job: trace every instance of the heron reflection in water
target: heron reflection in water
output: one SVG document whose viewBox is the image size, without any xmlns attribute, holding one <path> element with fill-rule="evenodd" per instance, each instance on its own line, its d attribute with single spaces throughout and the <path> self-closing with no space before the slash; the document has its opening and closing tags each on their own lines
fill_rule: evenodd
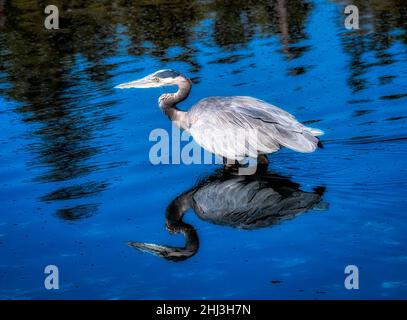
<svg viewBox="0 0 407 320">
<path fill-rule="evenodd" d="M 194 188 L 185 192 L 173 200 L 167 208 L 166 213 L 166 228 L 171 233 L 182 233 L 186 238 L 186 243 L 184 247 L 178 247 L 138 242 L 128 242 L 129 246 L 148 252 L 168 260 L 177 261 L 182 261 L 191 257 L 199 250 L 199 238 L 195 228 L 191 225 L 183 222 L 183 216 L 188 209 L 192 209 L 201 219 L 211 223 L 249 230 L 272 226 L 288 219 L 292 219 L 298 215 L 312 209 L 325 209 L 328 205 L 321 200 L 326 188 L 321 186 L 314 188 L 312 192 L 301 191 L 299 184 L 279 175 L 260 171 L 254 175 L 244 176 L 234 175 L 224 170 L 217 172 L 198 183 Z"/>
<path fill-rule="evenodd" d="M 189 132 L 197 143 L 205 149 L 223 158 L 226 167 L 235 167 L 238 163 L 246 158 L 257 159 L 259 163 L 268 164 L 267 154 L 278 151 L 282 147 L 287 147 L 296 151 L 306 153 L 313 152 L 318 147 L 322 148 L 322 144 L 317 136 L 324 134 L 321 130 L 307 127 L 297 121 L 293 115 L 277 107 L 259 99 L 243 96 L 219 97 L 209 97 L 198 102 L 187 112 L 179 110 L 176 105 L 187 98 L 191 90 L 191 81 L 184 75 L 174 70 L 161 70 L 138 80 L 121 84 L 115 87 L 120 89 L 133 88 L 152 88 L 166 86 L 178 86 L 178 91 L 172 94 L 166 93 L 159 97 L 159 107 L 178 127 Z M 245 141 L 235 141 L 239 132 L 245 132 Z"/>
</svg>

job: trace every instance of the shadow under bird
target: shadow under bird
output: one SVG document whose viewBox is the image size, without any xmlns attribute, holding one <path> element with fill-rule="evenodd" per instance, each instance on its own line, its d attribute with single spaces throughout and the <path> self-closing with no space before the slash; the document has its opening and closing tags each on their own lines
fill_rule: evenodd
<svg viewBox="0 0 407 320">
<path fill-rule="evenodd" d="M 277 174 L 263 173 L 246 176 L 240 176 L 234 175 L 227 171 L 219 170 L 200 182 L 193 188 L 185 192 L 173 200 L 166 209 L 166 228 L 171 233 L 183 233 L 186 239 L 186 246 L 178 247 L 139 242 L 129 242 L 128 245 L 141 251 L 145 251 L 171 261 L 182 261 L 192 257 L 199 249 L 199 237 L 194 227 L 184 222 L 183 217 L 186 211 L 192 209 L 200 219 L 216 224 L 248 230 L 252 230 L 275 225 L 285 220 L 292 219 L 298 215 L 312 209 L 324 210 L 329 205 L 321 200 L 326 188 L 322 186 L 314 188 L 312 192 L 301 191 L 299 184 Z"/>
<path fill-rule="evenodd" d="M 158 103 L 160 108 L 178 127 L 189 132 L 197 143 L 208 151 L 223 158 L 225 165 L 229 166 L 248 157 L 255 159 L 262 163 L 268 164 L 267 154 L 278 151 L 282 147 L 286 147 L 296 151 L 306 153 L 313 152 L 318 147 L 324 147 L 317 136 L 324 134 L 321 130 L 307 127 L 296 120 L 294 116 L 279 108 L 264 101 L 249 96 L 211 97 L 205 98 L 193 106 L 189 111 L 185 112 L 177 108 L 177 104 L 186 99 L 191 91 L 192 84 L 189 78 L 177 71 L 168 69 L 158 71 L 141 79 L 121 84 L 115 87 L 120 89 L 135 88 L 153 88 L 165 86 L 178 86 L 178 91 L 174 93 L 167 93 L 160 95 Z M 239 132 L 244 132 L 245 143 L 236 141 L 236 137 Z"/>
</svg>

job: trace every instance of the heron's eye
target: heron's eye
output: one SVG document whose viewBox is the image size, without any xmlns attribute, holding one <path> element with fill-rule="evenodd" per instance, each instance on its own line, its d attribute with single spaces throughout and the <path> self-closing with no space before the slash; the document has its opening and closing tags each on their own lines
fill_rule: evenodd
<svg viewBox="0 0 407 320">
<path fill-rule="evenodd" d="M 160 82 L 160 78 L 156 77 L 154 77 L 153 76 L 152 81 L 156 82 Z"/>
</svg>

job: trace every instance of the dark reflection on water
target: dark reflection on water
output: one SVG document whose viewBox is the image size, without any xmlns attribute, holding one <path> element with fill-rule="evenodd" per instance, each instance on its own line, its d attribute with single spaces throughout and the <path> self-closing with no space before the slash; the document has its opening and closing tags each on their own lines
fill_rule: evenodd
<svg viewBox="0 0 407 320">
<path fill-rule="evenodd" d="M 97 193 L 107 188 L 107 183 L 83 183 L 83 184 L 66 187 L 63 187 L 43 196 L 41 200 L 45 201 L 62 200 L 67 200 L 80 198 L 86 196 Z"/>
<path fill-rule="evenodd" d="M 171 261 L 183 261 L 195 255 L 199 247 L 199 237 L 193 225 L 183 222 L 184 215 L 190 208 L 203 220 L 216 224 L 248 230 L 252 230 L 272 226 L 293 218 L 314 208 L 326 209 L 329 204 L 321 202 L 326 188 L 322 186 L 315 187 L 313 192 L 302 191 L 299 184 L 294 182 L 287 178 L 273 173 L 258 171 L 256 175 L 246 176 L 234 175 L 222 170 L 218 171 L 202 180 L 192 189 L 184 192 L 170 203 L 166 211 L 166 228 L 171 233 L 182 233 L 186 239 L 186 245 L 182 247 L 165 246 L 148 243 L 134 242 L 129 242 L 129 245 L 142 251 L 146 251 Z"/>
<path fill-rule="evenodd" d="M 59 209 L 56 212 L 56 216 L 64 220 L 73 221 L 81 219 L 88 218 L 95 214 L 97 211 L 98 204 L 86 204 L 84 205 L 77 205 L 70 207 Z"/>
<path fill-rule="evenodd" d="M 400 41 L 407 45 L 407 2 L 398 0 L 381 1 L 377 0 L 358 0 L 354 1 L 336 1 L 342 4 L 346 5 L 350 4 L 355 5 L 359 8 L 360 16 L 360 30 L 344 31 L 342 38 L 344 50 L 350 55 L 349 75 L 348 82 L 354 92 L 360 91 L 369 87 L 377 82 L 382 85 L 391 83 L 398 75 L 392 74 L 381 76 L 376 79 L 372 79 L 368 74 L 371 69 L 378 66 L 388 66 L 393 64 L 398 61 L 402 56 L 402 52 L 390 52 L 389 49 Z M 394 98 L 401 97 L 405 94 L 404 92 Z"/>
<path fill-rule="evenodd" d="M 37 140 L 28 147 L 33 155 L 29 165 L 46 169 L 33 179 L 42 182 L 60 182 L 83 177 L 100 169 L 100 164 L 93 161 L 94 157 L 107 147 L 97 139 L 102 137 L 107 125 L 115 119 L 108 111 L 115 102 L 107 100 L 100 102 L 91 101 L 95 97 L 107 96 L 111 89 L 106 82 L 109 78 L 109 70 L 113 67 L 102 60 L 106 57 L 113 54 L 116 46 L 113 40 L 114 30 L 113 25 L 104 20 L 102 15 L 96 21 L 76 8 L 71 15 L 68 9 L 85 6 L 85 2 L 81 3 L 75 2 L 75 7 L 68 4 L 61 6 L 61 25 L 70 26 L 57 32 L 47 31 L 42 27 L 44 1 L 13 1 L 4 3 L 4 15 L 1 35 L 0 70 L 6 74 L 2 81 L 7 81 L 10 85 L 2 90 L 2 94 L 20 103 L 16 110 L 21 116 L 22 121 L 32 124 L 30 134 Z M 87 196 L 87 192 L 81 184 L 72 183 L 69 189 L 75 189 L 77 195 Z M 55 190 L 52 197 L 45 195 L 42 199 L 47 201 L 63 199 L 56 196 L 60 190 Z M 98 192 L 106 188 L 107 183 L 98 188 Z"/>
</svg>

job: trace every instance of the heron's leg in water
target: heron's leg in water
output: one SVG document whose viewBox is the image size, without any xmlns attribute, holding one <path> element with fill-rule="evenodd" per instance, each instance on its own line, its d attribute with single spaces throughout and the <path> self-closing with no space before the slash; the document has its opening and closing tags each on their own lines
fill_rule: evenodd
<svg viewBox="0 0 407 320">
<path fill-rule="evenodd" d="M 267 155 L 263 154 L 260 154 L 258 157 L 258 164 L 262 165 L 266 165 L 266 167 L 269 163 L 269 161 Z"/>
<path fill-rule="evenodd" d="M 230 169 L 236 169 L 238 167 L 238 163 L 234 160 L 226 159 L 228 158 L 223 157 L 223 160 L 224 168 L 229 170 Z"/>
</svg>

